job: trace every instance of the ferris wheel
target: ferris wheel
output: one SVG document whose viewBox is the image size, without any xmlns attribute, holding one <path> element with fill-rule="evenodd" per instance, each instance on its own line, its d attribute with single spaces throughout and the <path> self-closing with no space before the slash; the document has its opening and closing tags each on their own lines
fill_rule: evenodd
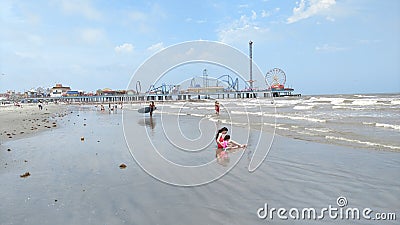
<svg viewBox="0 0 400 225">
<path fill-rule="evenodd" d="M 268 87 L 276 86 L 277 85 L 284 85 L 286 81 L 286 76 L 284 71 L 278 68 L 275 68 L 269 71 L 268 71 L 265 77 L 265 81 L 266 81 Z"/>
</svg>

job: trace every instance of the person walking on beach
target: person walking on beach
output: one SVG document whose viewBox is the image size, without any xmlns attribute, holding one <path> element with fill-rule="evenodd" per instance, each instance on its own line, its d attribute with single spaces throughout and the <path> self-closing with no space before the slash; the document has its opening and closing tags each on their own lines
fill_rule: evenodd
<svg viewBox="0 0 400 225">
<path fill-rule="evenodd" d="M 220 111 L 220 105 L 218 101 L 215 101 L 215 110 L 217 115 L 219 115 Z"/>
<path fill-rule="evenodd" d="M 155 109 L 156 108 L 155 105 L 154 101 L 151 101 L 150 106 L 149 104 L 150 112 L 150 117 L 152 117 L 153 113 L 153 112 Z"/>
</svg>

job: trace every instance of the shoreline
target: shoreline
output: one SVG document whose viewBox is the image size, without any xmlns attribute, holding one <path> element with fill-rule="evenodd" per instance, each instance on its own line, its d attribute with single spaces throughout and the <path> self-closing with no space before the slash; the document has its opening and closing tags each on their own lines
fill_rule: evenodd
<svg viewBox="0 0 400 225">
<path fill-rule="evenodd" d="M 96 107 L 102 104 L 100 103 L 89 102 L 87 103 L 76 102 L 65 104 L 52 104 L 44 105 L 43 110 L 39 110 L 36 103 L 26 103 L 22 104 L 23 108 L 11 105 L 5 106 L 0 106 L 0 123 L 3 125 L 0 129 L 0 144 L 9 141 L 29 137 L 34 135 L 38 132 L 54 129 L 58 126 L 57 119 L 68 114 L 68 107 Z M 282 124 L 276 124 L 276 134 L 285 137 L 296 140 L 301 140 L 309 142 L 333 145 L 353 148 L 358 149 L 365 149 L 378 151 L 399 152 L 398 147 L 395 143 L 387 148 L 384 144 L 376 144 L 367 140 L 353 140 L 334 136 L 330 136 L 324 132 L 323 133 L 329 136 L 322 139 L 316 139 L 315 136 L 304 136 L 293 133 L 285 133 L 286 130 L 291 128 L 281 127 Z M 158 105 L 169 106 L 177 104 L 194 103 L 210 103 L 211 108 L 213 102 L 202 99 L 200 100 L 189 100 L 169 101 L 159 102 Z M 131 102 L 122 104 L 123 110 L 137 110 L 137 108 L 143 106 L 143 102 Z M 274 132 L 273 127 L 266 126 L 262 131 L 269 133 Z M 223 117 L 212 118 L 213 121 L 224 121 L 227 119 Z M 190 115 L 199 118 L 200 114 L 187 113 L 186 115 Z M 254 125 L 251 129 L 260 130 L 259 125 Z M 205 114 L 200 117 L 210 118 L 208 114 Z M 310 128 L 306 128 L 307 131 L 314 129 L 311 124 Z M 112 103 L 112 105 L 116 104 L 120 107 L 120 103 Z M 108 103 L 102 103 L 107 108 Z M 233 99 L 224 99 L 229 102 Z M 156 114 L 161 113 L 157 109 Z M 240 124 L 236 126 L 242 127 Z M 277 119 L 283 119 L 279 117 Z"/>
<path fill-rule="evenodd" d="M 58 127 L 57 120 L 63 116 L 67 115 L 67 105 L 57 105 L 53 104 L 43 105 L 43 109 L 41 111 L 37 104 L 22 104 L 21 107 L 12 105 L 0 106 L 0 124 L 2 124 L 0 131 L 0 144 L 10 141 L 30 137 L 40 132 L 53 129 Z"/>
</svg>

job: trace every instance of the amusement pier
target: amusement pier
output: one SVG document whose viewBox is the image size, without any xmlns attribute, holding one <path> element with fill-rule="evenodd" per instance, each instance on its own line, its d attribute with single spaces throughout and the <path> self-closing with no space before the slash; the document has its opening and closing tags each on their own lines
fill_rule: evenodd
<svg viewBox="0 0 400 225">
<path fill-rule="evenodd" d="M 53 87 L 46 90 L 31 90 L 21 94 L 10 93 L 0 94 L 0 101 L 43 102 L 54 102 L 83 103 L 117 103 L 134 102 L 157 101 L 181 101 L 207 99 L 239 99 L 301 96 L 301 94 L 294 94 L 294 89 L 285 86 L 286 80 L 286 74 L 282 69 L 274 68 L 267 72 L 265 76 L 265 86 L 253 88 L 252 65 L 252 40 L 249 43 L 249 58 L 250 62 L 249 71 L 249 81 L 243 81 L 236 77 L 229 75 L 222 75 L 216 78 L 212 77 L 207 74 L 207 69 L 204 69 L 202 75 L 190 79 L 186 83 L 176 84 L 172 84 L 151 85 L 146 91 L 142 92 L 141 82 L 136 80 L 136 90 L 112 90 L 107 88 L 97 90 L 96 93 L 86 93 L 82 91 L 76 91 L 67 86 L 61 84 L 57 84 Z"/>
</svg>

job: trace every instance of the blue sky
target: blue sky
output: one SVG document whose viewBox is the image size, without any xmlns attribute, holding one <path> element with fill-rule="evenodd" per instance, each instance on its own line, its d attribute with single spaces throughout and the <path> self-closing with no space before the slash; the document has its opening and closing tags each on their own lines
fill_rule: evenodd
<svg viewBox="0 0 400 225">
<path fill-rule="evenodd" d="M 199 40 L 219 41 L 230 45 L 247 54 L 249 40 L 253 41 L 253 58 L 264 74 L 277 66 L 286 72 L 287 84 L 295 88 L 297 92 L 306 94 L 359 93 L 379 93 L 400 92 L 400 17 L 400 0 L 309 0 L 207 1 L 104 1 L 55 0 L 21 1 L 2 0 L 0 4 L 0 42 L 0 93 L 9 90 L 23 91 L 38 86 L 49 87 L 57 83 L 68 85 L 77 90 L 93 91 L 99 88 L 125 89 L 137 68 L 148 58 L 161 49 L 186 41 Z"/>
</svg>

